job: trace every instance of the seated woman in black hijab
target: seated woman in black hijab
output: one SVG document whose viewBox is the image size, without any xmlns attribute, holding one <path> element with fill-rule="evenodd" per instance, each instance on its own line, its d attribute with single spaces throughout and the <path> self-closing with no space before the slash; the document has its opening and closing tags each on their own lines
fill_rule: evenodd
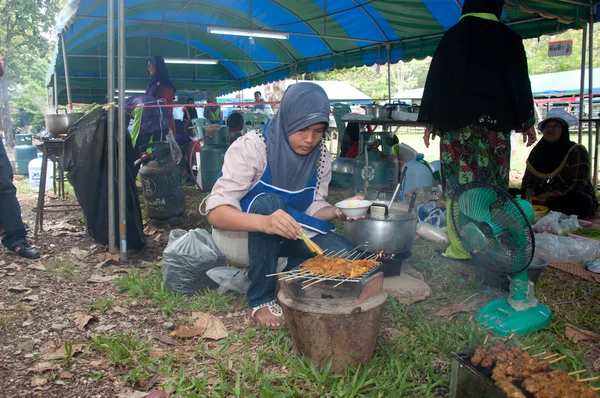
<svg viewBox="0 0 600 398">
<path fill-rule="evenodd" d="M 568 127 L 577 124 L 577 119 L 562 109 L 554 109 L 548 113 L 545 120 L 540 123 L 538 127 L 543 132 L 543 137 L 533 149 L 527 160 L 527 165 L 522 184 L 522 188 L 526 198 L 535 204 L 542 204 L 555 211 L 570 215 L 575 214 L 581 219 L 593 216 L 598 205 L 590 178 L 590 160 L 589 155 L 585 147 L 570 140 Z"/>
</svg>

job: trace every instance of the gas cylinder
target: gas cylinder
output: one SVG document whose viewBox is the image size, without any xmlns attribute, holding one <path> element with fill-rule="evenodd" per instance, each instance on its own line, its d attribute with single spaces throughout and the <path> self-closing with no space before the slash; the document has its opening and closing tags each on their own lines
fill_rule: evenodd
<svg viewBox="0 0 600 398">
<path fill-rule="evenodd" d="M 224 157 L 229 145 L 228 140 L 229 134 L 229 130 L 227 126 L 223 126 L 214 134 L 204 140 L 205 144 L 202 148 L 200 154 L 201 162 L 200 166 L 201 184 L 203 191 L 210 191 L 214 185 L 222 169 L 224 161 Z"/>
<path fill-rule="evenodd" d="M 364 151 L 354 159 L 354 171 L 353 182 L 355 194 L 362 195 L 367 199 L 390 199 L 397 184 L 398 180 L 398 160 L 393 154 L 388 155 L 374 148 L 369 148 L 366 152 Z M 381 195 L 381 191 L 388 191 L 390 198 Z M 364 192 L 365 180 L 367 181 L 367 193 Z M 368 157 L 368 168 L 366 164 L 367 161 L 366 157 Z"/>
<path fill-rule="evenodd" d="M 185 209 L 185 199 L 183 189 L 181 182 L 181 175 L 179 167 L 176 162 L 172 159 L 170 144 L 166 142 L 154 142 L 141 147 L 144 148 L 152 148 L 152 154 L 142 157 L 142 161 L 143 165 L 140 170 L 143 197 L 146 205 L 149 221 L 156 225 L 173 225 L 183 221 Z"/>
<path fill-rule="evenodd" d="M 424 155 L 420 153 L 416 155 L 416 160 L 406 162 L 402 170 L 402 174 L 406 169 L 406 173 L 402 182 L 402 185 L 399 193 L 402 203 L 408 203 L 410 199 L 406 197 L 413 189 L 425 187 L 431 187 L 434 183 L 433 171 L 424 159 Z"/>
<path fill-rule="evenodd" d="M 30 161 L 37 158 L 37 148 L 32 143 L 32 134 L 16 134 L 15 137 L 16 141 L 15 152 L 15 162 L 16 174 L 21 175 L 28 175 L 28 166 Z"/>
<path fill-rule="evenodd" d="M 330 184 L 330 187 L 347 189 L 353 185 L 354 171 L 354 159 L 350 158 L 338 158 L 333 161 L 332 166 L 332 176 Z"/>
</svg>

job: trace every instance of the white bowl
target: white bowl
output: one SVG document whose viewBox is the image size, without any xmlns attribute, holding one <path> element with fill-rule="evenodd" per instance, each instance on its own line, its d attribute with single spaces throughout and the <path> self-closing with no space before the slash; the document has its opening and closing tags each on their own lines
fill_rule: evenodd
<svg viewBox="0 0 600 398">
<path fill-rule="evenodd" d="M 372 204 L 372 201 L 351 199 L 338 202 L 335 206 L 341 210 L 343 214 L 347 217 L 361 217 L 366 214 L 369 208 Z"/>
</svg>

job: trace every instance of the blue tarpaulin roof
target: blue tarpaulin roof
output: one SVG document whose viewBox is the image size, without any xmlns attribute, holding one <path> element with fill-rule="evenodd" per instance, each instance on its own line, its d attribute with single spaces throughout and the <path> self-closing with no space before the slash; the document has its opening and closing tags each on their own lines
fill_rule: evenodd
<svg viewBox="0 0 600 398">
<path fill-rule="evenodd" d="M 205 58 L 219 60 L 218 65 L 191 65 L 169 64 L 169 73 L 178 89 L 209 91 L 225 93 L 266 83 L 301 74 L 355 66 L 391 63 L 425 57 L 432 54 L 444 32 L 459 20 L 462 0 L 305 0 L 125 0 L 126 16 L 126 88 L 143 90 L 148 80 L 145 59 L 150 55 L 183 58 Z M 57 32 L 66 38 L 70 80 L 74 102 L 87 102 L 104 99 L 106 92 L 107 1 L 102 0 L 71 0 L 59 16 Z M 548 33 L 555 34 L 567 29 L 583 27 L 588 17 L 590 6 L 581 1 L 557 0 L 507 0 L 501 21 L 526 38 Z M 284 32 L 290 35 L 288 40 L 214 34 L 208 33 L 209 26 Z M 64 79 L 63 56 L 59 51 L 55 60 L 62 103 L 64 103 Z M 49 86 L 53 86 L 52 67 L 46 80 Z"/>
</svg>

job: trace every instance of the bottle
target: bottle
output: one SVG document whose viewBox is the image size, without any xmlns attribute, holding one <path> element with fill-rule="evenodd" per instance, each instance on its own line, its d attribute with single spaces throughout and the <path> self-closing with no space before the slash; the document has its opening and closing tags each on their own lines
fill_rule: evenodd
<svg viewBox="0 0 600 398">
<path fill-rule="evenodd" d="M 28 165 L 29 180 L 30 188 L 35 192 L 39 192 L 41 175 L 42 164 L 43 154 L 38 152 L 37 158 L 31 160 Z M 54 168 L 53 162 L 47 161 L 46 183 L 45 190 L 47 191 L 53 188 Z"/>
<path fill-rule="evenodd" d="M 415 160 L 408 161 L 404 165 L 402 170 L 406 169 L 406 173 L 402 182 L 401 195 L 401 199 L 402 203 L 408 204 L 410 200 L 410 194 L 407 198 L 407 195 L 414 189 L 434 186 L 434 180 L 431 168 L 424 160 L 424 154 L 418 153 Z"/>
</svg>

